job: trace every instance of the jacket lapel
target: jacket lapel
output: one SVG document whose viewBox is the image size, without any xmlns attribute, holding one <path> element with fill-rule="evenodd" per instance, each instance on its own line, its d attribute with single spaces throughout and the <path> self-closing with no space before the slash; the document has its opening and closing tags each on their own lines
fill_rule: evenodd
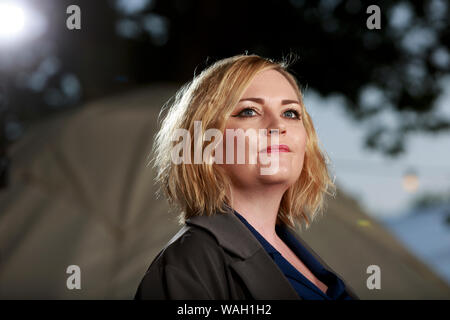
<svg viewBox="0 0 450 320">
<path fill-rule="evenodd" d="M 291 231 L 288 227 L 284 227 L 289 229 L 290 233 L 299 241 L 301 245 L 305 247 L 310 254 L 327 270 L 339 276 L 340 280 L 341 279 L 345 286 L 345 290 L 353 299 L 358 300 L 359 300 L 359 298 L 355 293 L 353 289 L 349 286 L 345 282 L 342 277 L 323 261 L 317 253 L 311 248 L 307 244 L 298 234 L 296 231 Z"/>
<path fill-rule="evenodd" d="M 186 224 L 193 225 L 206 229 L 214 235 L 220 245 L 226 250 L 241 258 L 229 265 L 241 278 L 247 287 L 253 298 L 259 300 L 270 300 L 275 296 L 287 300 L 296 300 L 301 299 L 296 292 L 277 265 L 267 253 L 259 242 L 242 222 L 232 213 L 218 213 L 212 216 L 196 216 L 186 220 Z"/>
<path fill-rule="evenodd" d="M 239 275 L 246 285 L 255 300 L 273 300 L 275 295 L 279 300 L 299 300 L 301 299 L 289 282 L 275 263 L 265 251 L 262 247 L 254 255 L 244 260 L 232 263 L 230 267 Z"/>
</svg>

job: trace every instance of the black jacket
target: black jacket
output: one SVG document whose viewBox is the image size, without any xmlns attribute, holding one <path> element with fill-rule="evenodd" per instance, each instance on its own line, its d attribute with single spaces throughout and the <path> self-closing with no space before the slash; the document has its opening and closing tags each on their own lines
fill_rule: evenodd
<svg viewBox="0 0 450 320">
<path fill-rule="evenodd" d="M 135 299 L 196 299 L 233 300 L 247 299 L 266 300 L 294 300 L 301 299 L 279 268 L 246 226 L 233 214 L 224 214 L 218 213 L 213 216 L 197 216 L 190 218 L 177 234 L 173 237 L 152 262 L 138 288 Z M 327 269 L 333 272 L 316 253 L 299 238 L 297 234 L 293 233 L 302 245 Z M 354 299 L 358 299 L 351 288 L 346 285 L 346 290 Z"/>
</svg>

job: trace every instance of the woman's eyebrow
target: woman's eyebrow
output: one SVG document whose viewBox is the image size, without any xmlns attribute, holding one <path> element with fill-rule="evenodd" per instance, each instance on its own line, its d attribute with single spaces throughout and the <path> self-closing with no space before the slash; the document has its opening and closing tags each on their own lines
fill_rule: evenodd
<svg viewBox="0 0 450 320">
<path fill-rule="evenodd" d="M 249 97 L 251 98 L 245 98 L 240 100 L 239 102 L 246 101 L 252 101 L 260 104 L 264 104 L 264 99 L 260 98 L 255 98 Z M 295 103 L 300 105 L 299 101 L 295 100 L 285 99 L 280 103 L 283 105 Z"/>
</svg>

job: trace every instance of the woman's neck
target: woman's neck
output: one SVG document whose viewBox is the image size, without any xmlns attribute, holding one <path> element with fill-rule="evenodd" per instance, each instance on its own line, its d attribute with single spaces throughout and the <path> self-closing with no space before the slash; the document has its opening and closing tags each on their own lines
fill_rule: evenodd
<svg viewBox="0 0 450 320">
<path fill-rule="evenodd" d="M 252 190 L 241 188 L 243 189 L 232 188 L 233 198 L 232 208 L 245 218 L 268 242 L 272 244 L 278 242 L 278 237 L 275 228 L 278 212 L 282 197 L 286 189 L 282 188 L 279 186 L 270 186 L 256 190 L 252 188 Z"/>
</svg>

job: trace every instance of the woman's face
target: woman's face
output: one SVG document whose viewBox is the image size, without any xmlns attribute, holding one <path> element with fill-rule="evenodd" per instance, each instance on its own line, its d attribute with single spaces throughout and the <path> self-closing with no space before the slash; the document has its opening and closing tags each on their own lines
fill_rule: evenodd
<svg viewBox="0 0 450 320">
<path fill-rule="evenodd" d="M 220 164 L 231 179 L 233 186 L 239 188 L 260 188 L 264 186 L 277 184 L 282 186 L 286 189 L 298 180 L 302 170 L 304 158 L 306 141 L 306 134 L 301 115 L 301 107 L 294 89 L 286 78 L 279 72 L 275 70 L 261 71 L 256 75 L 229 117 L 226 122 L 224 137 L 224 164 Z M 249 129 L 254 129 L 257 134 L 258 143 L 255 149 L 249 147 L 250 139 L 245 138 L 245 150 L 240 150 L 236 138 L 233 144 L 227 142 L 228 133 L 227 129 L 242 129 L 244 133 Z M 238 152 L 245 152 L 245 164 L 237 164 L 237 156 Z M 232 164 L 226 164 L 225 160 L 228 153 L 232 152 L 234 148 L 234 160 Z M 260 148 L 260 139 L 266 140 L 266 145 L 272 148 Z M 278 143 L 276 139 L 276 132 L 270 131 L 278 128 Z M 261 129 L 266 129 L 267 133 L 259 135 Z M 251 156 L 258 160 L 250 163 Z M 263 174 L 262 168 L 271 169 Z M 261 159 L 272 159 L 268 162 Z M 238 131 L 237 136 L 241 135 Z"/>
</svg>

